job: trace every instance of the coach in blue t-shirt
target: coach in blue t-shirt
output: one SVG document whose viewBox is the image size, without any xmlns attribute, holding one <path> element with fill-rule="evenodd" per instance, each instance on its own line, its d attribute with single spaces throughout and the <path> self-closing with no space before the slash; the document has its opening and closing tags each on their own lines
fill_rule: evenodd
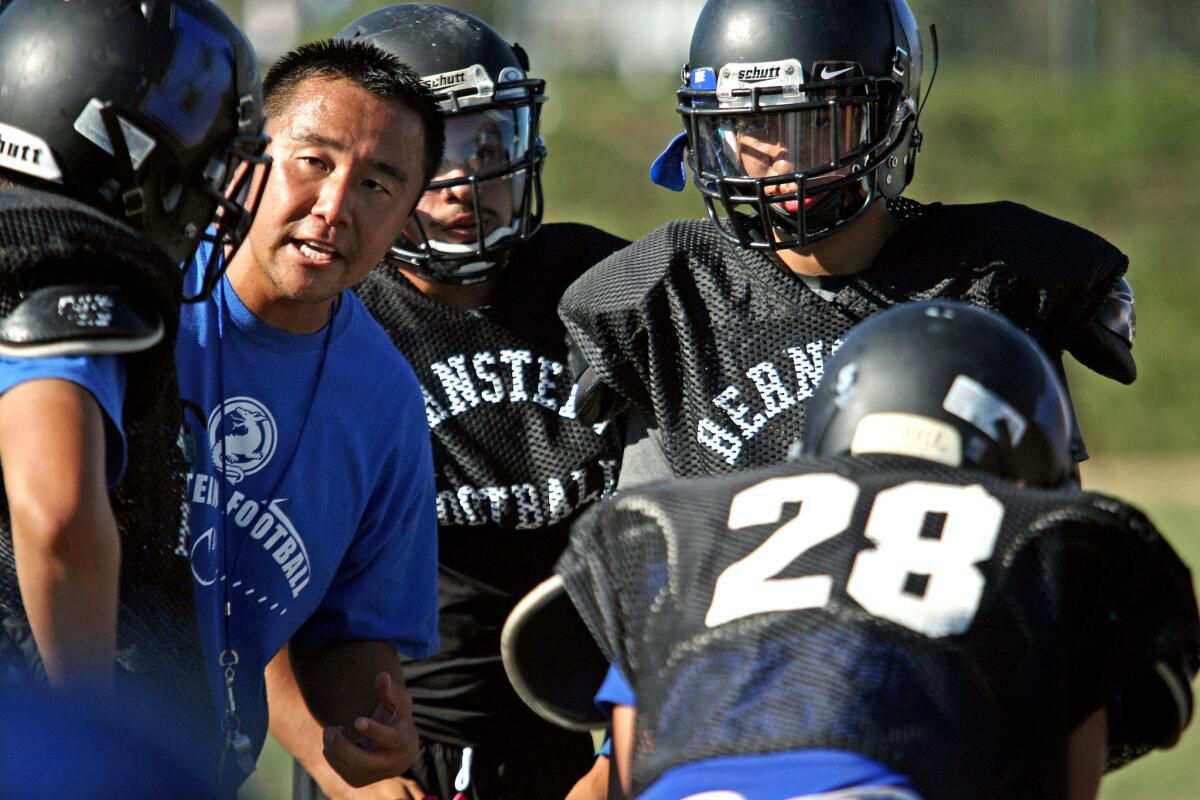
<svg viewBox="0 0 1200 800">
<path fill-rule="evenodd" d="M 263 81 L 273 164 L 245 245 L 237 251 L 210 299 L 184 308 L 176 356 L 193 461 L 188 484 L 192 566 L 202 633 L 213 690 L 228 735 L 223 780 L 227 789 L 241 781 L 261 748 L 268 725 L 264 668 L 285 645 L 302 695 L 323 726 L 326 758 L 352 784 L 359 785 L 402 772 L 416 753 L 417 741 L 396 649 L 419 659 L 437 650 L 436 526 L 430 446 L 419 384 L 405 361 L 348 289 L 381 260 L 406 221 L 441 155 L 442 128 L 437 109 L 416 76 L 388 55 L 363 44 L 317 42 L 283 56 Z M 196 291 L 200 276 L 194 266 L 184 278 L 188 291 Z"/>
</svg>

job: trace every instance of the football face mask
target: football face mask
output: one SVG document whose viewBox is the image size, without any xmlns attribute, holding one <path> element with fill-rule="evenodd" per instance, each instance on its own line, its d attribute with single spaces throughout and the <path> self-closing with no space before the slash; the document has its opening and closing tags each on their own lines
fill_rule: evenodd
<svg viewBox="0 0 1200 800">
<path fill-rule="evenodd" d="M 869 143 L 871 103 L 867 101 L 847 105 L 826 104 L 794 111 L 703 117 L 697 122 L 699 169 L 724 176 L 728 192 L 722 197 L 733 203 L 752 202 L 769 218 L 778 239 L 787 240 L 820 235 L 863 208 L 871 196 L 870 182 L 858 174 L 868 161 L 863 149 Z"/>
<path fill-rule="evenodd" d="M 469 253 L 481 242 L 488 246 L 503 236 L 510 235 L 525 203 L 524 190 L 527 181 L 526 158 L 530 147 L 529 108 L 490 110 L 447 118 L 445 155 L 438 171 L 418 206 L 417 220 L 430 247 L 445 253 Z"/>
<path fill-rule="evenodd" d="M 814 68 L 814 76 L 836 76 L 830 81 L 808 85 L 784 79 L 762 79 L 744 65 L 725 65 L 714 92 L 680 92 L 688 95 L 694 174 L 713 214 L 715 200 L 727 214 L 723 225 L 730 226 L 753 246 L 787 250 L 823 238 L 864 213 L 876 196 L 872 172 L 880 156 L 880 93 L 890 93 L 893 88 L 853 75 L 862 72 L 854 65 Z M 783 64 L 768 71 L 774 75 L 803 75 L 799 64 Z"/>
<path fill-rule="evenodd" d="M 533 133 L 533 109 L 526 105 L 457 114 L 446 119 L 446 152 L 436 175 L 418 204 L 414 218 L 406 232 L 407 244 L 421 254 L 436 254 L 430 268 L 439 263 L 452 267 L 439 277 L 448 282 L 471 283 L 492 273 L 495 260 L 487 254 L 528 236 L 531 231 L 531 209 L 536 203 L 531 196 L 541 158 Z"/>
</svg>

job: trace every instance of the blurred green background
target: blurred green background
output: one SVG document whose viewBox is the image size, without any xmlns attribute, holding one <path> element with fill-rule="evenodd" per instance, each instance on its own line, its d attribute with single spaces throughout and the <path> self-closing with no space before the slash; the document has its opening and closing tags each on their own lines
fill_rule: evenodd
<svg viewBox="0 0 1200 800">
<path fill-rule="evenodd" d="M 938 24 L 942 62 L 921 121 L 926 140 L 909 195 L 921 201 L 966 202 L 1011 199 L 1092 229 L 1128 253 L 1137 300 L 1139 381 L 1128 388 L 1070 365 L 1071 385 L 1092 457 L 1084 482 L 1144 505 L 1191 565 L 1200 565 L 1200 425 L 1197 417 L 1200 362 L 1200 103 L 1200 29 L 1193 0 L 910 0 L 922 25 Z M 680 127 L 673 96 L 700 0 L 483 0 L 451 4 L 479 14 L 529 50 L 533 73 L 549 80 L 543 129 L 550 153 L 545 172 L 547 219 L 584 221 L 634 239 L 670 219 L 704 214 L 694 188 L 677 195 L 649 184 L 647 166 Z M 263 55 L 286 48 L 280 32 L 301 40 L 330 35 L 353 17 L 386 4 L 351 0 L 247 0 L 223 4 L 244 23 Z M 1151 755 L 1106 781 L 1101 800 L 1194 800 L 1200 796 L 1200 724 L 1172 752 Z M 253 784 L 263 797 L 286 797 L 287 775 L 283 761 L 268 753 Z M 927 36 L 925 87 L 933 57 Z"/>
</svg>

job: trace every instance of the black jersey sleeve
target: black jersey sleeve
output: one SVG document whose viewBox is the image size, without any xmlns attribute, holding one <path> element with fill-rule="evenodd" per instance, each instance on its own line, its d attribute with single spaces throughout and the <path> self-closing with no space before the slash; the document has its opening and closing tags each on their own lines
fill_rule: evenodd
<svg viewBox="0 0 1200 800">
<path fill-rule="evenodd" d="M 1120 250 L 1098 235 L 1081 227 L 1014 203 L 991 204 L 986 237 L 994 242 L 998 252 L 1007 252 L 1008 269 L 1013 279 L 1010 289 L 1024 297 L 1023 303 L 1036 305 L 1036 315 L 1043 319 L 1045 327 L 1037 338 L 1049 352 L 1072 351 L 1090 332 L 1093 321 L 1102 310 L 1112 288 L 1128 269 L 1128 259 Z"/>
<path fill-rule="evenodd" d="M 619 577 L 630 565 L 629 549 L 649 560 L 640 564 L 665 562 L 665 555 L 657 552 L 660 538 L 652 535 L 630 513 L 611 503 L 603 503 L 592 507 L 575 523 L 570 544 L 554 569 L 563 579 L 564 588 L 608 661 L 618 667 L 631 680 L 636 673 L 636 646 L 638 631 L 646 618 L 643 607 L 637 607 L 637 599 L 619 591 L 624 583 Z"/>
<path fill-rule="evenodd" d="M 1200 663 L 1200 623 L 1190 571 L 1145 515 L 1124 503 L 1099 495 L 1084 495 L 1087 501 L 1053 512 L 1032 527 L 1053 529 L 1054 536 L 1039 535 L 1037 553 L 1045 569 L 1062 577 L 1062 662 L 1067 669 L 1068 723 L 1073 727 L 1098 708 L 1109 708 L 1110 768 L 1115 768 L 1153 748 L 1169 746 L 1176 741 L 1192 715 L 1190 684 Z"/>
<path fill-rule="evenodd" d="M 609 387 L 630 402 L 648 410 L 652 408 L 646 388 L 648 384 L 648 340 L 657 321 L 668 322 L 671 317 L 662 283 L 671 268 L 671 230 L 680 223 L 671 223 L 603 260 L 585 273 L 566 290 L 559 305 L 559 313 L 570 339 L 593 371 L 593 379 Z"/>
</svg>

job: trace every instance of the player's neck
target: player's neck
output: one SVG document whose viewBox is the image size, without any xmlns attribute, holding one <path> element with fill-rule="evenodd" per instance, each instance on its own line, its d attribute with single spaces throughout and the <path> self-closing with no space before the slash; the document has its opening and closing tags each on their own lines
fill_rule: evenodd
<svg viewBox="0 0 1200 800">
<path fill-rule="evenodd" d="M 465 311 L 485 305 L 490 301 L 497 284 L 497 276 L 493 276 L 481 282 L 467 285 L 457 285 L 432 281 L 402 267 L 399 271 L 424 295 L 430 299 L 460 311 Z"/>
<path fill-rule="evenodd" d="M 787 269 L 796 274 L 815 276 L 853 275 L 866 269 L 871 265 L 899 224 L 889 211 L 883 201 L 877 201 L 858 221 L 839 233 L 814 243 L 808 247 L 777 251 L 776 256 Z"/>
</svg>

